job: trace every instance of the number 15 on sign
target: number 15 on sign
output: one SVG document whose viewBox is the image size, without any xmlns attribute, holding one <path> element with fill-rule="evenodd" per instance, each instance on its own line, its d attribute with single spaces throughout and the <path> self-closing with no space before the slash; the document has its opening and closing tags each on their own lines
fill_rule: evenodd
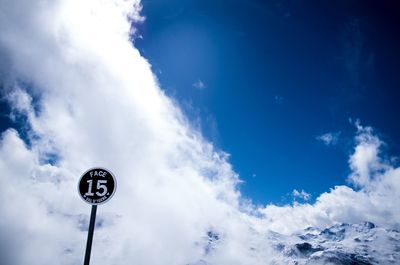
<svg viewBox="0 0 400 265">
<path fill-rule="evenodd" d="M 79 184 L 78 189 L 82 199 L 89 204 L 94 205 L 102 204 L 108 201 L 113 195 L 115 191 L 116 187 L 116 183 L 115 179 L 113 175 L 110 171 L 103 168 L 92 168 L 84 173 L 81 178 Z"/>
</svg>

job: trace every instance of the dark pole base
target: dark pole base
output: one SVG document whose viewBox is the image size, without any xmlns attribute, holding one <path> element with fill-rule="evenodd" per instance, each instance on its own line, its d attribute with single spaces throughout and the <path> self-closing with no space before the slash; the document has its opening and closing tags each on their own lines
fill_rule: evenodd
<svg viewBox="0 0 400 265">
<path fill-rule="evenodd" d="M 89 265 L 90 261 L 91 250 L 92 246 L 93 236 L 94 232 L 96 215 L 97 209 L 97 205 L 92 205 L 90 220 L 89 228 L 88 233 L 86 248 L 85 256 L 84 265 Z"/>
</svg>

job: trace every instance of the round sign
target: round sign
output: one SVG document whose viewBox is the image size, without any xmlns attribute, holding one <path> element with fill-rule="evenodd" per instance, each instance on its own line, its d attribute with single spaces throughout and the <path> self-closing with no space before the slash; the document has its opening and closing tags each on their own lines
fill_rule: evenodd
<svg viewBox="0 0 400 265">
<path fill-rule="evenodd" d="M 111 199 L 115 192 L 117 184 L 114 176 L 109 170 L 102 168 L 92 168 L 85 172 L 81 177 L 78 186 L 78 190 L 81 197 L 84 201 L 92 205 L 97 205 L 102 204 L 106 202 Z"/>
</svg>

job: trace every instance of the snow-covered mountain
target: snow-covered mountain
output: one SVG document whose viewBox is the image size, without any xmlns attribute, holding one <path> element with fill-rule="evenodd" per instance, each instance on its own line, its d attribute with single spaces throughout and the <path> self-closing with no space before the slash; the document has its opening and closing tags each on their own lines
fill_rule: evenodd
<svg viewBox="0 0 400 265">
<path fill-rule="evenodd" d="M 286 236 L 272 232 L 268 233 L 268 238 L 273 244 L 276 250 L 281 253 L 286 264 L 306 265 L 310 264 L 349 265 L 386 264 L 400 264 L 400 232 L 396 230 L 380 228 L 370 222 L 366 222 L 361 224 L 338 224 L 326 229 L 322 230 L 310 227 L 306 229 L 301 233 L 290 236 Z"/>
<path fill-rule="evenodd" d="M 310 227 L 297 234 L 289 235 L 285 235 L 271 231 L 266 234 L 262 243 L 259 242 L 258 247 L 248 247 L 257 255 L 266 250 L 266 246 L 272 246 L 274 252 L 264 263 L 262 260 L 260 264 L 271 265 L 373 265 L 377 264 L 382 265 L 389 265 L 400 264 L 400 232 L 396 230 L 381 228 L 370 222 L 366 222 L 359 224 L 350 224 L 344 223 L 335 225 L 325 229 L 321 229 Z M 187 265 L 213 265 L 215 262 L 212 257 L 224 243 L 224 237 L 214 231 L 209 231 L 205 237 L 204 252 L 204 259 Z"/>
</svg>

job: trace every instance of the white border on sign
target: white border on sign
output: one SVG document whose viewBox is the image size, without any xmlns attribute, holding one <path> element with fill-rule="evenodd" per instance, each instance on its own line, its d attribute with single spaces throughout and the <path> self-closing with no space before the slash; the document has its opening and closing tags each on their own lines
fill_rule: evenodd
<svg viewBox="0 0 400 265">
<path fill-rule="evenodd" d="M 116 179 L 114 175 L 110 170 L 103 167 L 92 167 L 84 172 L 79 179 L 77 186 L 77 190 L 80 198 L 85 202 L 90 205 L 99 205 L 103 204 L 107 202 L 112 198 L 116 191 L 117 187 L 117 183 Z M 81 195 L 80 189 L 80 184 L 81 180 L 85 174 L 94 169 L 98 169 L 107 171 L 112 177 L 114 181 L 114 189 L 111 195 L 105 201 L 98 203 L 91 203 L 84 199 Z"/>
</svg>

